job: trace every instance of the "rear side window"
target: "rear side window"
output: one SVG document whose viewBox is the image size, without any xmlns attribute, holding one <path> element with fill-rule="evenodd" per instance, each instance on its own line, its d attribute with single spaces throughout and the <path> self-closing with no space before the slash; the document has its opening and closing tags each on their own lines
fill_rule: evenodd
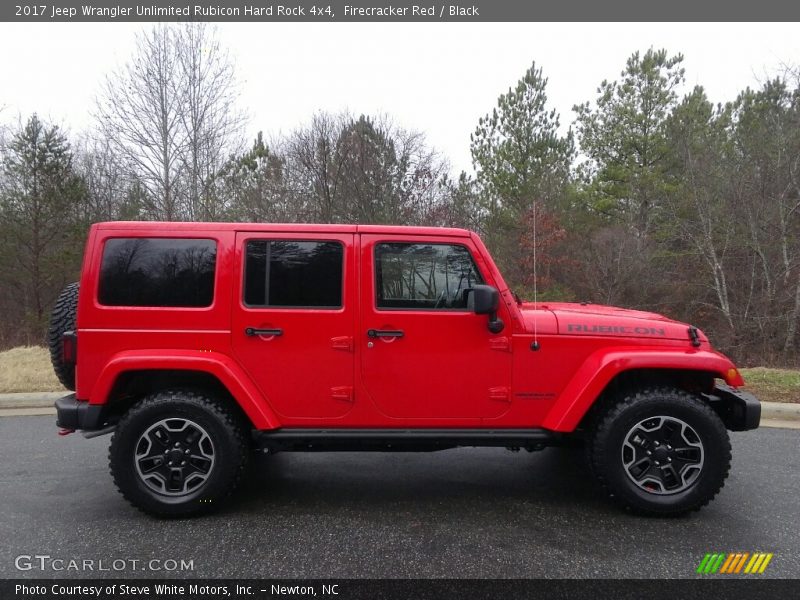
<svg viewBox="0 0 800 600">
<path fill-rule="evenodd" d="M 246 245 L 244 299 L 245 305 L 254 307 L 337 308 L 342 306 L 343 257 L 344 251 L 342 244 L 335 241 L 249 240 Z"/>
<path fill-rule="evenodd" d="M 438 310 L 466 310 L 467 298 L 463 291 L 483 282 L 467 248 L 460 245 L 413 243 L 382 243 L 375 246 L 377 309 Z"/>
<path fill-rule="evenodd" d="M 216 258 L 216 242 L 208 239 L 148 238 L 115 238 L 106 241 L 101 265 L 98 297 L 100 304 L 108 306 L 161 307 L 206 307 L 212 305 L 214 290 L 214 278 Z"/>
</svg>

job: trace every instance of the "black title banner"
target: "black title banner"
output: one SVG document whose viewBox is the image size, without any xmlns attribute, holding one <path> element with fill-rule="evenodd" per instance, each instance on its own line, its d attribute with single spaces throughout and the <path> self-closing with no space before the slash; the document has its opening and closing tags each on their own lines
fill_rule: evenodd
<svg viewBox="0 0 800 600">
<path fill-rule="evenodd" d="M 781 0 L 674 0 L 669 2 L 634 0 L 493 0 L 479 0 L 463 3 L 422 0 L 415 2 L 392 0 L 377 2 L 327 0 L 274 2 L 261 0 L 228 0 L 206 1 L 178 0 L 153 0 L 141 2 L 126 0 L 107 1 L 103 0 L 84 1 L 76 0 L 35 1 L 3 0 L 0 4 L 0 21 L 23 22 L 157 21 L 300 22 L 493 22 L 528 21 L 532 22 L 563 21 L 795 21 L 800 20 L 800 3 Z"/>
</svg>

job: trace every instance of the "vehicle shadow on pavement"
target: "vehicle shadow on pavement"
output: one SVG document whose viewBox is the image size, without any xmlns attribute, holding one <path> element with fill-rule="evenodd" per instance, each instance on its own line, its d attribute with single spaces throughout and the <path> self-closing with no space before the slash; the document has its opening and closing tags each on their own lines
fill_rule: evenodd
<svg viewBox="0 0 800 600">
<path fill-rule="evenodd" d="M 231 507 L 232 512 L 244 509 L 274 511 L 282 507 L 305 507 L 311 510 L 326 510 L 407 506 L 415 509 L 437 506 L 445 502 L 451 507 L 460 506 L 479 510 L 482 505 L 496 510 L 499 504 L 526 502 L 586 509 L 587 504 L 604 505 L 592 480 L 580 448 L 553 448 L 533 453 L 508 451 L 504 449 L 482 449 L 462 448 L 429 453 L 388 453 L 370 452 L 288 453 L 255 457 Z"/>
</svg>

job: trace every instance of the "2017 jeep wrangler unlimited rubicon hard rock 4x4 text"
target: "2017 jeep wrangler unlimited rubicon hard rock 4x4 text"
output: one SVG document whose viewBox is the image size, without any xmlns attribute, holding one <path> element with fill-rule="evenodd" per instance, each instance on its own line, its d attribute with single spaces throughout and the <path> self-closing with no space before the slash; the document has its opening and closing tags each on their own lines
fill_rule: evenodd
<svg viewBox="0 0 800 600">
<path fill-rule="evenodd" d="M 754 397 L 737 389 L 744 383 L 731 361 L 714 350 L 700 330 L 656 314 L 588 304 L 517 302 L 478 236 L 466 230 L 378 226 L 113 222 L 93 225 L 89 233 L 80 282 L 67 287 L 54 307 L 49 340 L 56 374 L 73 393 L 56 401 L 58 426 L 90 435 L 112 432 L 109 467 L 120 492 L 137 507 L 158 515 L 184 515 L 213 509 L 234 489 L 253 450 L 435 450 L 466 446 L 499 446 L 532 450 L 582 440 L 598 484 L 622 505 L 649 514 L 677 514 L 704 506 L 721 490 L 732 460 L 728 432 L 757 428 L 761 407 Z"/>
</svg>

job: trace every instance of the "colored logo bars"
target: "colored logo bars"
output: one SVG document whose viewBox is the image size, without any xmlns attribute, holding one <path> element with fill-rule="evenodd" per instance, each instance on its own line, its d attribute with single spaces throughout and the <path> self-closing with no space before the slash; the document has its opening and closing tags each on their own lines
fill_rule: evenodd
<svg viewBox="0 0 800 600">
<path fill-rule="evenodd" d="M 773 557 L 773 553 L 707 553 L 701 561 L 696 571 L 699 574 L 760 574 L 764 572 Z"/>
</svg>

